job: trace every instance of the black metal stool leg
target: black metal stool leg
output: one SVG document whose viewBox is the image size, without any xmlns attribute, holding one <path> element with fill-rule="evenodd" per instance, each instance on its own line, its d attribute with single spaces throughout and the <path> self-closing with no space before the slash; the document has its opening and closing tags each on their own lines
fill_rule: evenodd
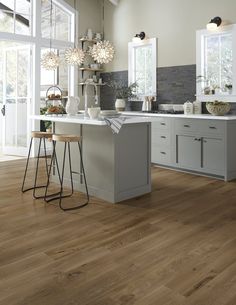
<svg viewBox="0 0 236 305">
<path fill-rule="evenodd" d="M 48 202 L 57 198 L 59 197 L 48 199 L 46 199 L 55 196 L 61 193 L 59 192 L 58 192 L 51 194 L 47 194 L 50 181 L 50 177 L 54 160 L 55 158 L 55 161 L 57 169 L 59 180 L 61 185 L 61 180 L 60 175 L 58 162 L 56 154 L 56 142 L 54 141 L 52 141 L 53 148 L 52 157 L 51 155 L 51 160 L 49 168 L 48 175 L 47 184 L 45 188 L 45 193 L 43 197 L 46 202 Z"/>
<path fill-rule="evenodd" d="M 27 173 L 29 161 L 30 156 L 31 152 L 32 145 L 33 139 L 32 137 L 31 137 L 29 149 L 28 154 L 26 165 L 24 175 L 22 186 L 21 190 L 23 193 L 31 189 L 33 188 L 28 189 L 24 189 L 25 181 Z"/>
<path fill-rule="evenodd" d="M 82 151 L 80 143 L 78 141 L 78 145 L 80 153 L 80 158 L 82 170 L 85 184 L 87 199 L 87 203 L 85 204 L 88 204 L 89 200 L 89 196 L 87 183 L 84 167 L 82 155 Z"/>
<path fill-rule="evenodd" d="M 26 166 L 24 176 L 21 190 L 23 193 L 29 191 L 29 190 L 33 190 L 33 197 L 36 199 L 45 197 L 43 196 L 36 196 L 35 194 L 35 190 L 40 188 L 44 188 L 47 186 L 45 185 L 41 185 L 37 186 L 36 183 L 37 185 L 38 168 L 40 155 L 41 145 L 42 138 L 40 138 L 39 146 L 38 150 L 36 168 L 34 183 L 34 186 L 30 187 L 26 189 L 24 188 L 28 170 L 29 162 L 32 146 L 33 141 L 33 137 L 31 137 L 30 143 L 29 150 L 27 158 Z M 45 161 L 47 165 L 46 154 L 46 149 L 45 138 L 43 138 L 44 142 L 45 160 Z M 48 166 L 47 168 L 47 177 L 48 175 Z"/>
</svg>

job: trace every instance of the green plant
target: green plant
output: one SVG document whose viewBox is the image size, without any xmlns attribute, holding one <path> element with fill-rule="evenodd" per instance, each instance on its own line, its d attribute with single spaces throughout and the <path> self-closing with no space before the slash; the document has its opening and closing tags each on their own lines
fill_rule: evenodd
<svg viewBox="0 0 236 305">
<path fill-rule="evenodd" d="M 42 121 L 45 128 L 45 130 L 51 128 L 52 124 L 51 121 Z M 41 107 L 40 110 L 40 114 L 43 115 L 47 113 L 48 107 L 49 106 L 44 106 L 46 107 Z"/>
<path fill-rule="evenodd" d="M 138 87 L 137 83 L 136 82 L 131 84 L 132 85 L 127 86 L 123 80 L 116 81 L 114 80 L 109 80 L 107 84 L 109 87 L 113 89 L 116 99 L 126 99 L 130 100 L 136 98 L 137 96 L 136 92 Z"/>
<path fill-rule="evenodd" d="M 229 90 L 233 89 L 232 88 L 232 84 L 225 84 L 225 88 L 227 88 Z"/>
</svg>

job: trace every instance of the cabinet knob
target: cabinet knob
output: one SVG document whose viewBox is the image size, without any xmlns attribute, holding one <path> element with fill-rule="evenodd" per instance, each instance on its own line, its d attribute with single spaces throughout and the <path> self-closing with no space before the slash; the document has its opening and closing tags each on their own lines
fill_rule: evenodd
<svg viewBox="0 0 236 305">
<path fill-rule="evenodd" d="M 184 127 L 189 128 L 191 126 L 186 124 L 185 123 Z"/>
<path fill-rule="evenodd" d="M 161 138 L 166 139 L 166 136 L 161 136 Z"/>
<path fill-rule="evenodd" d="M 161 125 L 165 126 L 166 124 L 163 122 L 161 122 Z"/>
</svg>

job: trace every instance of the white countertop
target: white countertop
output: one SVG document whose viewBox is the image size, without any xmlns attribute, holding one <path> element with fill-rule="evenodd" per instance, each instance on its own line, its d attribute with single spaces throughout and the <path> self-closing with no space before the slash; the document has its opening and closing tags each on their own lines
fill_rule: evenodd
<svg viewBox="0 0 236 305">
<path fill-rule="evenodd" d="M 125 111 L 121 113 L 124 115 L 132 116 L 149 117 L 167 117 L 178 118 L 197 119 L 202 119 L 221 120 L 236 120 L 236 115 L 215 116 L 208 114 L 193 115 L 175 114 L 164 114 L 152 113 L 131 111 Z"/>
<path fill-rule="evenodd" d="M 72 115 L 63 114 L 65 115 L 34 115 L 30 116 L 31 119 L 36 120 L 50 121 L 54 122 L 69 123 L 74 123 L 84 125 L 88 125 L 105 126 L 107 125 L 105 121 L 101 119 L 94 119 L 84 118 L 84 115 L 82 114 L 75 115 L 71 116 Z M 123 124 L 129 124 L 140 123 L 151 122 L 151 118 L 149 118 L 142 116 L 144 117 L 126 117 L 126 119 Z M 125 117 L 123 114 L 121 117 Z"/>
</svg>

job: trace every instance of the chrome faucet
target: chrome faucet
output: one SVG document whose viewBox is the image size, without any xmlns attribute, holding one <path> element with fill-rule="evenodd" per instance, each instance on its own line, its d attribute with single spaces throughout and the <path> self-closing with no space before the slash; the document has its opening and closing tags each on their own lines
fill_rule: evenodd
<svg viewBox="0 0 236 305">
<path fill-rule="evenodd" d="M 88 112 L 88 95 L 87 90 L 89 85 L 93 85 L 95 89 L 95 103 L 97 106 L 98 102 L 98 92 L 97 85 L 96 83 L 88 82 L 86 83 L 85 84 L 85 102 L 84 106 L 85 110 L 84 115 L 85 119 L 87 117 L 89 117 Z"/>
</svg>

